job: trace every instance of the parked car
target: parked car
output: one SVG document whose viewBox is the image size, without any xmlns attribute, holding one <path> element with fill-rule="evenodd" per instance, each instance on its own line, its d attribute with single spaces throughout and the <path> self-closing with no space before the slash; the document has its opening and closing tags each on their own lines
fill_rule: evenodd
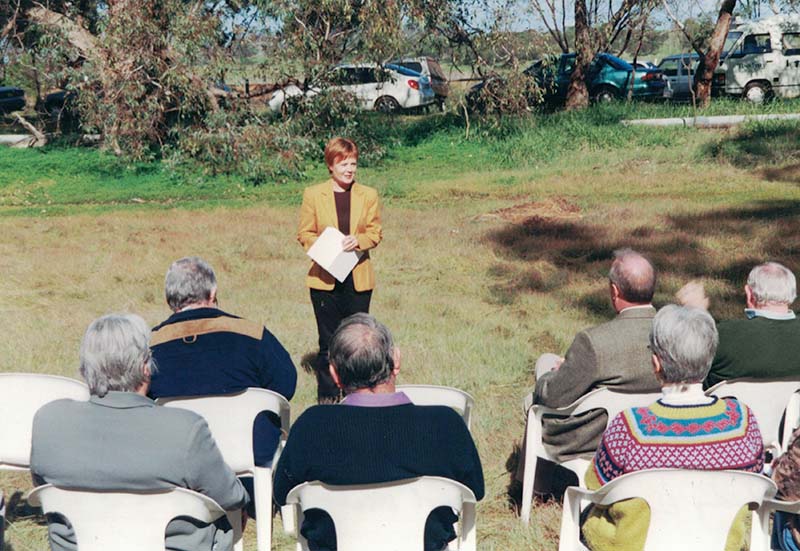
<svg viewBox="0 0 800 551">
<path fill-rule="evenodd" d="M 800 15 L 776 15 L 763 19 L 741 23 L 732 28 L 727 35 L 722 58 L 714 76 L 714 82 L 724 94 L 741 97 L 755 103 L 760 103 L 773 96 L 787 98 L 800 97 Z"/>
<path fill-rule="evenodd" d="M 382 66 L 371 64 L 349 64 L 335 67 L 328 80 L 328 89 L 340 90 L 352 94 L 361 109 L 391 112 L 422 107 L 432 104 L 435 100 L 435 95 L 429 80 L 420 73 L 397 65 L 389 64 Z M 320 86 L 313 86 L 304 92 L 296 84 L 274 91 L 268 103 L 270 109 L 275 112 L 280 111 L 286 98 L 302 95 L 312 96 L 321 92 Z"/>
<path fill-rule="evenodd" d="M 668 91 L 665 95 L 673 100 L 680 101 L 691 99 L 694 79 L 699 62 L 699 55 L 686 53 L 667 56 L 659 63 L 658 67 L 663 73 L 668 85 Z"/>
<path fill-rule="evenodd" d="M 43 105 L 46 112 L 52 115 L 56 116 L 65 108 L 70 109 L 77 97 L 77 93 L 74 91 L 58 90 L 57 91 L 47 94 L 44 99 Z"/>
<path fill-rule="evenodd" d="M 630 85 L 630 78 L 634 71 L 633 66 L 626 61 L 607 53 L 600 53 L 595 56 L 588 69 L 588 91 L 593 102 L 606 102 L 625 97 Z M 559 105 L 564 103 L 572 73 L 575 68 L 576 54 L 563 54 L 558 58 L 547 58 L 538 60 L 524 71 L 524 75 L 532 78 L 541 92 L 543 101 L 548 104 Z M 633 85 L 632 96 L 639 99 L 662 98 L 666 87 L 663 74 L 658 68 L 644 68 L 636 70 Z M 497 86 L 497 79 L 490 79 L 470 88 L 467 97 L 468 105 L 480 108 L 482 90 L 487 84 Z M 531 97 L 528 102 L 536 104 L 537 98 Z"/>
<path fill-rule="evenodd" d="M 26 104 L 24 90 L 20 88 L 4 86 L 0 88 L 0 113 L 9 113 L 15 111 L 24 109 Z"/>
<path fill-rule="evenodd" d="M 422 56 L 424 57 L 415 57 L 405 58 L 391 62 L 391 64 L 403 67 L 420 73 L 429 79 L 436 97 L 436 102 L 443 111 L 444 104 L 450 92 L 448 80 L 438 61 L 431 57 Z"/>
</svg>

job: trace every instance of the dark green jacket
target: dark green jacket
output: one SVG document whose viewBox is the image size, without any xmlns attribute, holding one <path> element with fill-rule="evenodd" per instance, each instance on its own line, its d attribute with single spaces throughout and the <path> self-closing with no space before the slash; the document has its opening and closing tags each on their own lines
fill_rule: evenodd
<svg viewBox="0 0 800 551">
<path fill-rule="evenodd" d="M 704 383 L 704 388 L 708 388 L 721 381 L 742 378 L 758 378 L 773 379 L 791 377 L 800 377 L 800 319 L 786 320 L 775 320 L 762 317 L 723 321 L 718 323 L 719 345 L 709 373 Z"/>
</svg>

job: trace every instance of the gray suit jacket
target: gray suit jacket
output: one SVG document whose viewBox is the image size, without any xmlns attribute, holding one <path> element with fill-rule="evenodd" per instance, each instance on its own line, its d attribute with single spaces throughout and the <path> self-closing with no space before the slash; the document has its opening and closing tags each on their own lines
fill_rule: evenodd
<svg viewBox="0 0 800 551">
<path fill-rule="evenodd" d="M 659 392 L 661 387 L 654 374 L 648 344 L 655 308 L 650 306 L 626 309 L 613 320 L 578 333 L 566 354 L 564 363 L 557 370 L 547 373 L 537 380 L 534 392 L 534 403 L 552 407 L 567 406 L 586 393 L 601 386 L 613 387 L 633 392 Z M 577 416 L 562 418 L 546 418 L 543 423 L 543 442 L 550 453 L 560 461 L 594 453 L 598 446 L 607 422 L 607 416 L 603 410 L 593 410 Z"/>
<path fill-rule="evenodd" d="M 59 486 L 92 490 L 136 490 L 183 487 L 200 492 L 210 497 L 226 510 L 242 508 L 249 501 L 244 488 L 224 461 L 204 419 L 192 412 L 158 406 L 150 399 L 134 393 L 111 391 L 103 399 L 93 395 L 89 402 L 60 400 L 47 404 L 36 413 L 33 424 L 31 467 L 34 478 Z M 186 520 L 170 522 L 167 532 L 169 549 L 191 551 L 231 549 L 232 533 L 217 526 L 197 525 Z M 55 522 L 50 524 L 51 550 L 56 551 L 76 550 L 72 531 L 63 524 Z"/>
</svg>

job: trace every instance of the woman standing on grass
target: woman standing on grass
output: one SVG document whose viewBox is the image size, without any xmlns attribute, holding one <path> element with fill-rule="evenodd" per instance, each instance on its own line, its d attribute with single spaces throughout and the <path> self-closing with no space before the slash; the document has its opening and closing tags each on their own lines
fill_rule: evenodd
<svg viewBox="0 0 800 551">
<path fill-rule="evenodd" d="M 327 226 L 338 228 L 344 236 L 342 244 L 343 251 L 364 251 L 358 263 L 342 283 L 313 261 L 306 279 L 319 333 L 319 351 L 312 367 L 317 377 L 319 402 L 338 401 L 339 390 L 330 376 L 328 366 L 328 343 L 343 318 L 358 312 L 368 313 L 375 277 L 368 251 L 381 241 L 380 203 L 376 189 L 355 183 L 358 155 L 356 143 L 341 137 L 330 139 L 325 148 L 324 157 L 331 177 L 326 182 L 304 189 L 297 239 L 307 252 Z"/>
</svg>

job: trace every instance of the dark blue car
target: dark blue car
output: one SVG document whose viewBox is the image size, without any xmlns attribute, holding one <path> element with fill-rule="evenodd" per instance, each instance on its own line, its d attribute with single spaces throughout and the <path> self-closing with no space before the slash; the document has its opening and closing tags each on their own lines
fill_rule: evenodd
<svg viewBox="0 0 800 551">
<path fill-rule="evenodd" d="M 23 89 L 15 87 L 5 87 L 0 87 L 0 113 L 10 113 L 10 112 L 24 109 L 26 104 Z"/>
</svg>

